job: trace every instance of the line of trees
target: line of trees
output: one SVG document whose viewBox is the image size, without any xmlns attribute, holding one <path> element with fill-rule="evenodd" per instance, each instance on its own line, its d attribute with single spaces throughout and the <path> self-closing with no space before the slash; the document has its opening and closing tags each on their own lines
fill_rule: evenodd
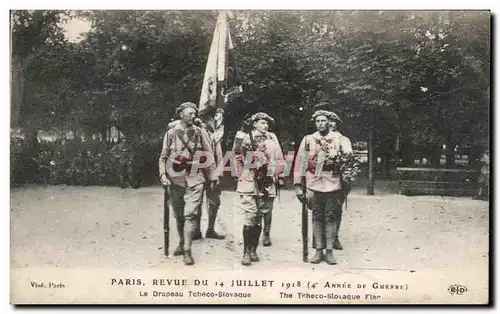
<svg viewBox="0 0 500 314">
<path fill-rule="evenodd" d="M 480 150 L 489 144 L 489 132 L 491 15 L 488 11 L 235 11 L 230 22 L 232 37 L 237 53 L 237 60 L 244 85 L 244 94 L 227 107 L 226 136 L 234 135 L 245 114 L 262 110 L 276 118 L 275 132 L 283 139 L 296 142 L 305 132 L 305 116 L 310 115 L 317 103 L 325 103 L 346 121 L 342 131 L 355 140 L 367 140 L 371 133 L 378 155 L 410 156 L 415 150 L 434 152 L 444 144 L 450 148 L 460 145 Z M 185 101 L 198 102 L 207 57 L 217 14 L 212 11 L 12 11 L 12 126 L 34 131 L 54 128 L 106 135 L 109 128 L 113 125 L 126 135 L 162 136 L 178 105 Z M 80 42 L 70 42 L 64 35 L 63 22 L 72 18 L 86 19 L 90 24 L 90 30 Z"/>
</svg>

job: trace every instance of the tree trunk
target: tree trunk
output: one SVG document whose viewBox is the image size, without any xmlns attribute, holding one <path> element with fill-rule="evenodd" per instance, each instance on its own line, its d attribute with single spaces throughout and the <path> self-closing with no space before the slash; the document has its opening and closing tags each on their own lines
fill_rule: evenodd
<svg viewBox="0 0 500 314">
<path fill-rule="evenodd" d="M 368 143 L 368 175 L 367 194 L 370 195 L 374 195 L 374 188 L 373 167 L 373 130 L 371 125 L 370 124 Z"/>
<path fill-rule="evenodd" d="M 446 141 L 446 168 L 454 168 L 455 164 L 454 165 L 455 157 L 455 153 L 454 151 L 455 145 L 452 140 L 450 135 Z"/>
<path fill-rule="evenodd" d="M 24 75 L 24 67 L 22 58 L 19 56 L 12 56 L 11 59 L 11 122 L 10 127 L 15 128 L 19 127 L 20 123 L 21 105 L 22 107 L 23 98 L 24 84 L 25 80 Z"/>
<path fill-rule="evenodd" d="M 400 147 L 401 143 L 401 130 L 399 129 L 396 136 L 395 145 L 395 150 L 394 152 L 396 156 L 399 156 Z"/>
<path fill-rule="evenodd" d="M 101 142 L 103 142 L 107 141 L 107 137 L 108 127 L 104 126 L 102 127 L 101 128 Z"/>
</svg>

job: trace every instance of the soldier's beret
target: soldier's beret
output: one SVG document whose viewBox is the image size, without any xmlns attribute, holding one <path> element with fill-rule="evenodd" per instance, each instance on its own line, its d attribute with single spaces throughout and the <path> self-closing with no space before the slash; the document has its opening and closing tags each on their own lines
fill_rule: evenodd
<svg viewBox="0 0 500 314">
<path fill-rule="evenodd" d="M 324 116 L 328 118 L 329 119 L 331 119 L 331 116 L 332 112 L 324 110 L 318 110 L 313 113 L 312 118 L 313 120 L 317 118 L 316 117 L 320 116 Z"/>
<path fill-rule="evenodd" d="M 270 116 L 267 114 L 263 112 L 259 112 L 251 116 L 250 120 L 253 122 L 260 120 L 266 120 L 271 123 L 275 122 L 274 121 L 274 119 Z"/>
<path fill-rule="evenodd" d="M 341 123 L 343 122 L 337 114 L 333 112 L 330 112 L 330 120 L 333 121 L 337 121 Z"/>
<path fill-rule="evenodd" d="M 188 102 L 184 102 L 186 103 L 182 103 L 176 110 L 176 114 L 179 115 L 184 109 L 191 108 L 196 110 L 196 112 L 198 111 L 197 107 L 194 103 Z"/>
</svg>

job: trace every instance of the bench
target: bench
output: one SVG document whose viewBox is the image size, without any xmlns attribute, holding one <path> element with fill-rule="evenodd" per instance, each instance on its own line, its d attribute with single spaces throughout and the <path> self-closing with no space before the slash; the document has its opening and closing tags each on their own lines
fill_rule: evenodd
<svg viewBox="0 0 500 314">
<path fill-rule="evenodd" d="M 460 169 L 431 168 L 417 167 L 398 167 L 396 171 L 398 177 L 399 185 L 398 189 L 400 194 L 405 195 L 432 195 L 455 196 L 474 196 L 477 192 L 476 170 Z"/>
</svg>

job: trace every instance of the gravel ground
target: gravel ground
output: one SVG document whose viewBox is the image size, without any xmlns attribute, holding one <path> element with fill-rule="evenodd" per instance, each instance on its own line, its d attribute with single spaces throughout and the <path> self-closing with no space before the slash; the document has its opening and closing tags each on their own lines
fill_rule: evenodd
<svg viewBox="0 0 500 314">
<path fill-rule="evenodd" d="M 280 297 L 284 282 L 345 282 L 354 284 L 352 289 L 324 289 L 320 291 L 340 293 L 360 293 L 362 298 L 358 303 L 384 302 L 409 303 L 486 303 L 488 293 L 489 203 L 465 198 L 427 196 L 411 197 L 396 195 L 378 185 L 374 196 L 367 196 L 365 188 L 351 191 L 341 227 L 341 240 L 345 250 L 335 252 L 338 261 L 337 265 L 303 263 L 301 251 L 301 207 L 291 190 L 284 190 L 276 201 L 271 235 L 273 243 L 271 247 L 259 247 L 260 262 L 248 267 L 240 265 L 242 249 L 242 216 L 237 205 L 238 194 L 225 190 L 222 195 L 222 204 L 216 225 L 216 230 L 227 235 L 225 240 L 202 239 L 193 243 L 193 255 L 197 263 L 188 270 L 179 257 L 163 255 L 163 190 L 159 187 L 149 187 L 136 190 L 123 190 L 113 187 L 92 187 L 32 186 L 11 189 L 11 303 L 147 303 L 247 303 L 248 299 L 189 298 L 182 299 L 141 296 L 142 291 L 152 291 L 151 280 L 159 277 L 208 278 L 213 281 L 222 279 L 229 285 L 231 279 L 274 279 L 278 285 L 273 289 L 245 288 L 238 290 L 228 287 L 226 291 L 252 292 L 251 302 L 290 303 L 306 302 L 298 298 L 290 299 Z M 142 278 L 149 285 L 120 287 L 110 285 L 110 279 L 117 278 Z M 406 285 L 408 291 L 394 290 L 372 290 L 373 282 Z M 33 281 L 64 283 L 65 289 L 32 288 Z M 449 286 L 455 284 L 465 285 L 469 292 L 459 296 L 448 293 Z M 178 242 L 175 220 L 171 221 L 171 253 Z M 380 294 L 381 300 L 368 299 L 366 293 Z M 207 218 L 204 213 L 201 229 L 206 230 Z M 332 300 L 308 300 L 312 303 L 328 303 Z M 368 289 L 357 289 L 359 283 L 368 284 Z M 159 291 L 176 291 L 165 288 Z"/>
<path fill-rule="evenodd" d="M 367 196 L 364 190 L 354 190 L 350 195 L 341 228 L 341 240 L 345 250 L 336 252 L 338 266 L 304 264 L 301 259 L 301 208 L 292 191 L 283 191 L 276 201 L 271 234 L 273 245 L 269 247 L 258 247 L 262 262 L 252 265 L 256 269 L 268 269 L 288 267 L 327 269 L 331 267 L 351 269 L 361 268 L 366 269 L 416 270 L 424 268 L 456 266 L 465 267 L 487 267 L 489 250 L 489 228 L 488 203 L 465 198 L 430 196 L 410 197 L 388 194 Z M 163 255 L 162 216 L 162 190 L 158 187 L 149 187 L 136 190 L 111 187 L 92 187 L 37 186 L 11 189 L 11 267 L 18 268 L 46 266 L 64 268 L 94 267 L 116 269 L 131 269 L 184 267 L 181 258 L 171 256 L 167 258 Z M 193 255 L 196 261 L 195 268 L 224 270 L 241 268 L 240 261 L 242 246 L 241 226 L 242 216 L 237 207 L 237 194 L 233 192 L 223 192 L 222 205 L 216 225 L 216 230 L 227 235 L 226 240 L 201 239 L 193 243 Z M 171 223 L 171 252 L 178 243 L 174 219 Z M 204 213 L 201 229 L 206 230 L 207 221 Z"/>
</svg>

